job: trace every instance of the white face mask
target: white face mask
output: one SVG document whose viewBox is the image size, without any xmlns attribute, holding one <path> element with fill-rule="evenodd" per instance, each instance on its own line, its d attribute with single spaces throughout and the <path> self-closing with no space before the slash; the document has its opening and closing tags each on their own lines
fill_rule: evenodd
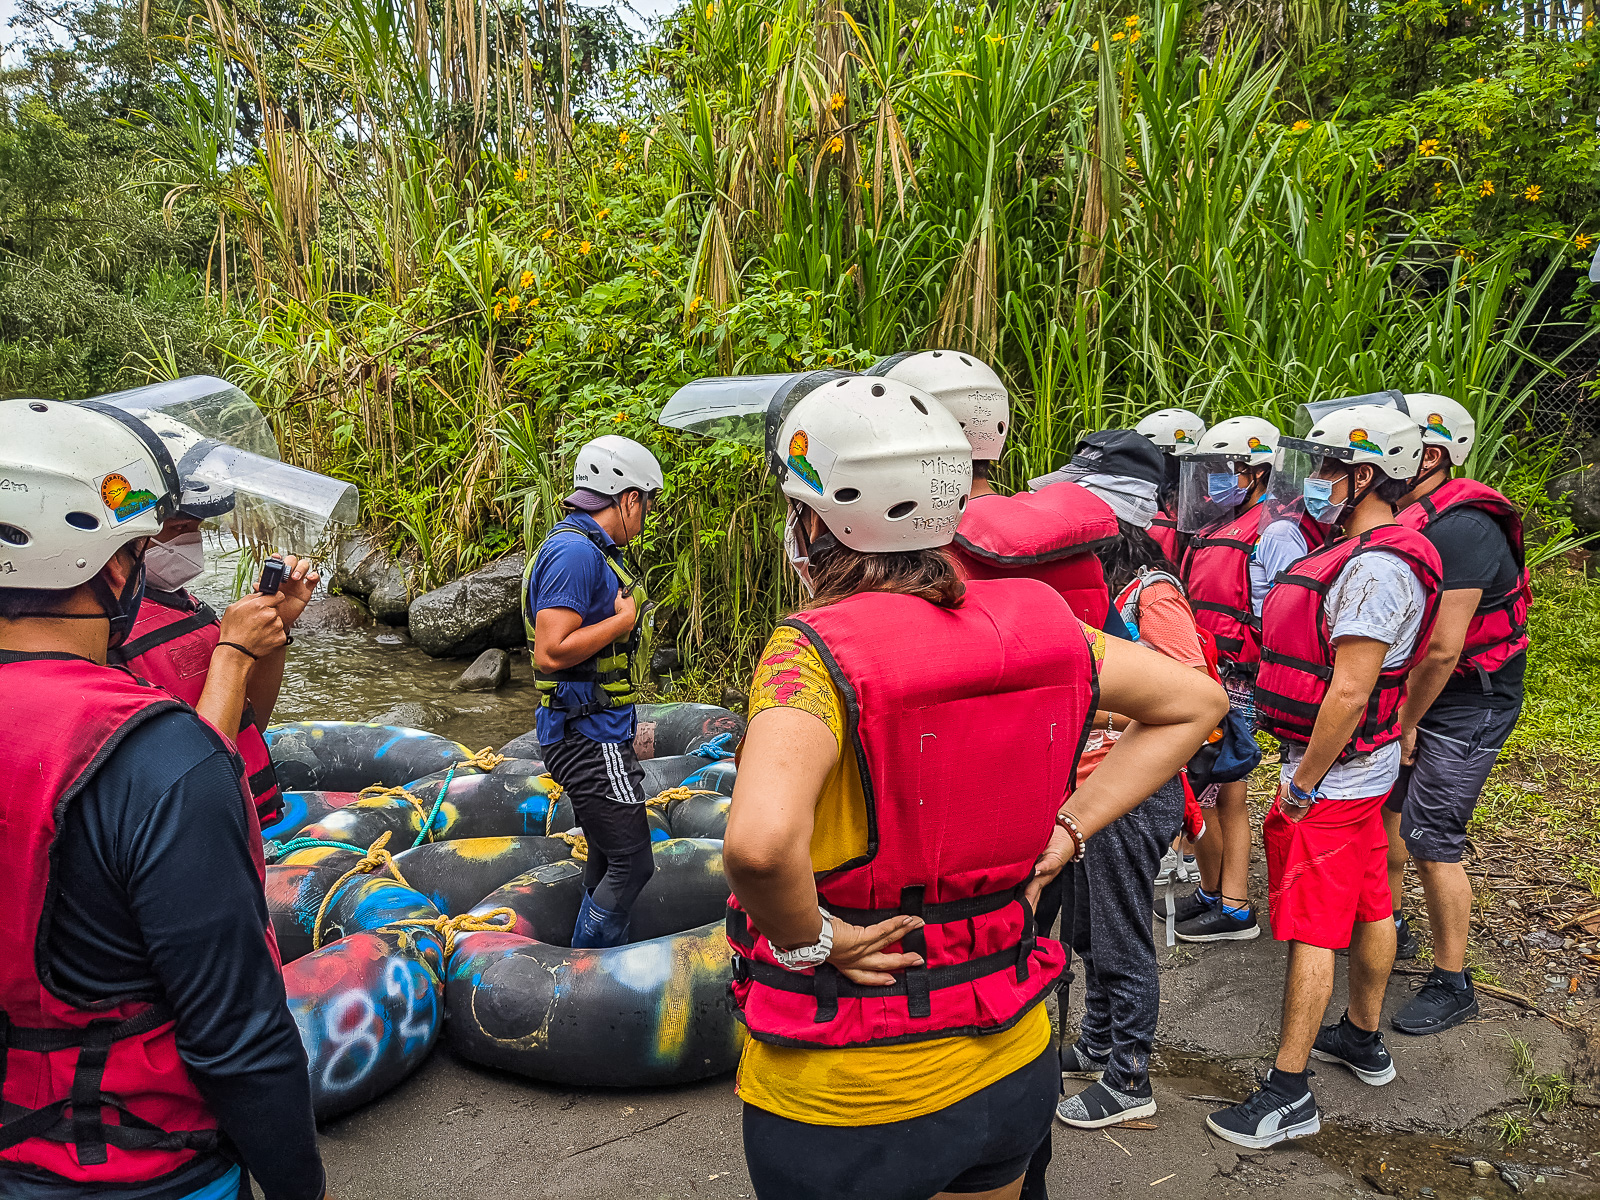
<svg viewBox="0 0 1600 1200">
<path fill-rule="evenodd" d="M 168 542 L 153 541 L 149 545 L 144 558 L 147 586 L 161 591 L 175 592 L 201 574 L 205 560 L 201 534 L 197 531 L 180 535 Z"/>
<path fill-rule="evenodd" d="M 791 505 L 786 522 L 784 536 L 784 546 L 786 555 L 790 565 L 798 577 L 808 596 L 815 596 L 815 590 L 808 576 L 807 565 L 809 561 L 809 555 L 800 552 L 798 526 L 806 511 L 798 505 Z"/>
</svg>

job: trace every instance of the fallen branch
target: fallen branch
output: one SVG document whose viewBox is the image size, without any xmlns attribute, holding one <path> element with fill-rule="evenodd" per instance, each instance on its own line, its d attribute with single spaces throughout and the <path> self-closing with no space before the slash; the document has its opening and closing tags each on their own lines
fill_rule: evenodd
<svg viewBox="0 0 1600 1200">
<path fill-rule="evenodd" d="M 563 1156 L 568 1158 L 577 1156 L 605 1146 L 663 1126 L 678 1118 L 687 1114 L 688 1110 L 681 1110 L 661 1120 L 638 1129 L 625 1132 L 603 1140 Z"/>
<path fill-rule="evenodd" d="M 1600 906 L 1587 912 L 1581 913 L 1565 922 L 1561 925 L 1557 927 L 1557 931 L 1581 924 L 1587 921 L 1600 916 Z"/>
</svg>

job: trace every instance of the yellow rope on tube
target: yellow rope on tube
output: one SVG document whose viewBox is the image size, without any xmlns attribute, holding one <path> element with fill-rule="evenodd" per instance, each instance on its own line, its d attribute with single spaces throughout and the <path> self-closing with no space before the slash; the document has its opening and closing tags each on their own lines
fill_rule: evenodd
<svg viewBox="0 0 1600 1200">
<path fill-rule="evenodd" d="M 410 888 L 390 853 L 384 848 L 392 835 L 386 830 L 367 850 L 352 868 L 343 874 L 326 893 L 318 912 L 313 930 L 313 950 L 321 947 L 322 921 L 336 894 L 345 883 L 357 875 L 369 873 L 387 867 L 395 880 L 405 887 Z"/>
<path fill-rule="evenodd" d="M 516 926 L 516 912 L 508 907 L 499 907 L 483 914 L 462 914 L 454 917 L 441 915 L 433 920 L 406 919 L 386 924 L 383 929 L 425 929 L 435 931 L 443 941 L 445 962 L 453 956 L 457 937 L 464 933 L 484 931 L 509 932 Z"/>
</svg>

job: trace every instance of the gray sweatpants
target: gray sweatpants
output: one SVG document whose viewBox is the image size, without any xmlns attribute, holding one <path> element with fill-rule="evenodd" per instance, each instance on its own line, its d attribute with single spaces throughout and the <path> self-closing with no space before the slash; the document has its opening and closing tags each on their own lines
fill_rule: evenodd
<svg viewBox="0 0 1600 1200">
<path fill-rule="evenodd" d="M 1085 1013 L 1080 1030 L 1080 1041 L 1097 1055 L 1110 1051 L 1110 1063 L 1103 1076 L 1106 1086 L 1123 1092 L 1143 1087 L 1157 1024 L 1159 997 L 1158 968 L 1151 921 L 1151 895 L 1161 860 L 1181 826 L 1184 808 L 1182 784 L 1175 778 L 1130 812 L 1090 838 L 1083 861 L 1073 864 L 1070 887 L 1071 945 L 1082 961 L 1085 984 Z"/>
</svg>

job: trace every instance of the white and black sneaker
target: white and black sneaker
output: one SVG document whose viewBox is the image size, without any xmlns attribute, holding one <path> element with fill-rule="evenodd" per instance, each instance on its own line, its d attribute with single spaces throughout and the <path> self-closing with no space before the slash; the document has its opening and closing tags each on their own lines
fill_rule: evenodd
<svg viewBox="0 0 1600 1200">
<path fill-rule="evenodd" d="M 1100 1079 L 1109 1062 L 1109 1052 L 1104 1055 L 1094 1055 L 1080 1041 L 1071 1045 L 1062 1047 L 1060 1054 L 1061 1069 L 1064 1075 L 1071 1077 L 1092 1080 Z"/>
<path fill-rule="evenodd" d="M 1392 1082 L 1397 1073 L 1391 1057 L 1384 1044 L 1381 1032 L 1366 1032 L 1353 1025 L 1346 1012 L 1337 1025 L 1323 1027 L 1316 1038 L 1311 1055 L 1320 1061 L 1338 1063 L 1349 1067 L 1366 1085 L 1379 1086 Z"/>
<path fill-rule="evenodd" d="M 1103 1080 L 1095 1083 L 1076 1095 L 1060 1100 L 1056 1112 L 1057 1118 L 1069 1126 L 1084 1129 L 1098 1129 L 1153 1115 L 1158 1110 L 1147 1078 L 1140 1090 L 1130 1093 L 1122 1092 L 1108 1087 Z"/>
<path fill-rule="evenodd" d="M 1307 1137 L 1320 1132 L 1320 1113 L 1308 1085 L 1296 1082 L 1286 1084 L 1275 1070 L 1269 1070 L 1266 1079 L 1250 1097 L 1238 1104 L 1208 1116 L 1206 1124 L 1213 1133 L 1234 1144 L 1253 1149 L 1264 1149 L 1287 1139 Z"/>
</svg>

